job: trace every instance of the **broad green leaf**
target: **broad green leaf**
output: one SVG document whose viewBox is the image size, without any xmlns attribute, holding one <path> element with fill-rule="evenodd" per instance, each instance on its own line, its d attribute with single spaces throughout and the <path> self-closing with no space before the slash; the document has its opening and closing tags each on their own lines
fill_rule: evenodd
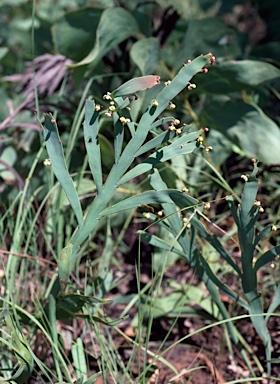
<svg viewBox="0 0 280 384">
<path fill-rule="evenodd" d="M 152 256 L 152 262 L 153 270 L 156 272 L 163 269 L 163 266 L 165 270 L 169 267 L 175 264 L 179 258 L 179 256 L 174 253 L 169 251 L 164 253 L 163 253 L 162 249 L 155 249 Z M 169 232 L 169 236 L 173 238 L 173 237 Z M 167 234 L 168 236 L 168 231 Z"/>
<path fill-rule="evenodd" d="M 68 0 L 67 3 L 63 0 L 57 0 L 55 3 L 55 7 L 53 1 L 54 0 L 43 0 L 45 1 L 41 1 L 36 4 L 36 15 L 37 17 L 45 22 L 52 24 L 65 14 L 65 10 L 68 9 L 75 9 L 76 7 L 76 0 Z"/>
<path fill-rule="evenodd" d="M 53 25 L 52 30 L 53 40 L 57 51 L 65 56 L 74 60 L 82 60 L 90 51 L 94 42 L 97 28 L 102 12 L 100 9 L 86 8 L 67 13 Z"/>
<path fill-rule="evenodd" d="M 8 47 L 0 47 L 0 60 L 7 54 L 9 50 Z"/>
<path fill-rule="evenodd" d="M 74 186 L 73 181 L 67 169 L 63 152 L 62 146 L 57 127 L 55 120 L 51 114 L 46 114 L 44 124 L 42 125 L 44 137 L 46 144 L 47 149 L 53 171 L 56 177 L 64 190 L 74 212 L 76 216 L 79 225 L 82 226 L 83 222 L 83 216 L 81 207 L 77 193 Z"/>
<path fill-rule="evenodd" d="M 215 93 L 219 93 L 221 94 L 236 91 L 240 91 L 250 88 L 259 86 L 267 82 L 280 77 L 280 70 L 276 67 L 269 63 L 255 60 L 243 60 L 237 61 L 229 60 L 212 67 L 207 76 L 199 75 L 199 89 L 205 92 Z"/>
<path fill-rule="evenodd" d="M 214 56 L 218 57 L 229 56 L 235 56 L 241 53 L 237 40 L 237 36 L 235 30 L 226 25 L 226 23 L 220 17 L 214 17 L 210 18 L 198 20 L 191 20 L 189 24 L 181 47 L 175 61 L 175 70 L 183 63 L 201 53 L 212 52 Z"/>
<path fill-rule="evenodd" d="M 269 58 L 269 59 L 274 61 L 279 64 L 280 62 L 280 42 L 278 41 L 267 41 L 267 43 L 263 44 L 259 44 L 253 47 L 251 53 L 254 57 L 258 57 L 261 59 L 265 59 Z"/>
<path fill-rule="evenodd" d="M 73 68 L 84 65 L 91 64 L 91 70 L 105 54 L 114 48 L 120 43 L 128 38 L 132 36 L 138 35 L 139 31 L 138 26 L 135 20 L 131 14 L 123 8 L 113 7 L 114 8 L 109 8 L 103 11 L 96 32 L 96 37 L 93 48 L 86 57 L 85 57 L 79 62 L 71 66 Z"/>
<path fill-rule="evenodd" d="M 183 18 L 189 20 L 199 16 L 201 11 L 200 6 L 200 0 L 185 1 L 179 0 L 156 0 L 156 1 L 161 7 L 165 9 L 165 8 L 170 7 L 171 9 L 174 8 L 179 15 Z"/>
<path fill-rule="evenodd" d="M 219 68 L 223 77 L 223 71 L 225 74 L 234 75 L 236 81 L 243 84 L 247 84 L 251 86 L 257 86 L 262 84 L 266 82 L 280 77 L 280 70 L 276 67 L 268 62 L 252 60 L 245 60 L 241 61 L 230 61 L 223 63 Z"/>
<path fill-rule="evenodd" d="M 160 46 L 158 38 L 150 37 L 145 39 L 139 40 L 132 45 L 130 52 L 130 56 L 136 65 L 140 70 L 142 75 L 149 75 L 155 72 L 156 70 L 159 58 L 159 50 Z"/>
<path fill-rule="evenodd" d="M 249 157 L 255 157 L 267 164 L 274 164 L 280 162 L 280 153 L 279 149 L 280 141 L 280 132 L 279 128 L 258 106 L 244 102 L 240 100 L 234 100 L 222 102 L 217 100 L 213 100 L 203 108 L 200 117 L 201 123 L 219 131 L 224 134 L 226 138 L 236 145 Z M 215 146 L 212 150 L 215 151 Z"/>
<path fill-rule="evenodd" d="M 15 173 L 14 173 L 7 167 L 13 167 L 17 159 L 17 153 L 15 149 L 11 146 L 7 146 L 1 153 L 0 156 L 0 160 L 1 160 L 8 165 L 6 167 L 4 163 L 0 163 L 0 177 L 7 182 L 14 182 L 16 179 Z"/>
<path fill-rule="evenodd" d="M 199 0 L 199 2 L 201 9 L 205 11 L 214 6 L 218 3 L 217 2 L 216 0 Z M 223 5 L 224 7 L 224 4 Z"/>
<path fill-rule="evenodd" d="M 210 130 L 209 134 L 208 134 L 206 142 L 208 146 L 210 146 L 215 149 L 211 151 L 210 152 L 211 161 L 213 162 L 217 169 L 219 169 L 221 165 L 225 163 L 225 162 L 230 156 L 233 151 L 232 147 L 233 147 L 232 143 L 220 132 L 214 129 Z M 200 82 L 199 84 L 199 89 L 200 87 Z"/>
</svg>

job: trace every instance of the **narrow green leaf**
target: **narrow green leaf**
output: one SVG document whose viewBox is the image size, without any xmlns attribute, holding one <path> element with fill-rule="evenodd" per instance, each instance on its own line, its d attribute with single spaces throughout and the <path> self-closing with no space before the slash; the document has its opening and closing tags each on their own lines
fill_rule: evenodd
<svg viewBox="0 0 280 384">
<path fill-rule="evenodd" d="M 271 232 L 271 225 L 268 226 L 261 231 L 255 238 L 254 245 L 255 248 L 261 240 L 269 233 Z"/>
<path fill-rule="evenodd" d="M 126 173 L 119 181 L 118 186 L 150 170 L 160 163 L 163 163 L 167 161 L 176 156 L 183 155 L 193 152 L 197 147 L 196 141 L 189 142 L 190 140 L 194 140 L 200 135 L 200 131 L 189 134 L 183 135 L 178 139 L 169 145 L 162 148 L 156 152 L 151 155 L 140 164 L 136 165 L 133 169 Z M 157 143 L 156 139 L 153 143 Z"/>
<path fill-rule="evenodd" d="M 252 291 L 245 293 L 245 295 L 248 301 L 249 307 L 249 314 L 254 316 L 251 316 L 251 320 L 258 334 L 262 340 L 265 347 L 267 364 L 267 372 L 270 377 L 271 371 L 271 362 L 270 364 L 271 356 L 271 348 L 272 346 L 271 339 L 266 323 L 264 316 L 264 311 L 262 301 L 260 296 L 257 291 L 257 289 L 253 289 Z M 260 315 L 256 317 L 255 315 Z"/>
<path fill-rule="evenodd" d="M 236 225 L 237 225 L 238 229 L 240 226 L 240 220 L 238 215 L 237 214 L 236 208 L 232 196 L 228 196 L 227 200 L 228 204 L 229 207 L 234 220 Z"/>
<path fill-rule="evenodd" d="M 220 280 L 217 276 L 212 270 L 208 263 L 205 259 L 201 253 L 201 252 L 196 249 L 195 251 L 196 257 L 198 257 L 197 265 L 196 268 L 200 268 L 201 269 L 196 271 L 199 275 L 205 281 L 209 278 L 215 285 L 217 287 L 221 290 L 229 297 L 234 301 L 241 305 L 244 308 L 248 309 L 248 305 L 247 305 L 246 301 L 241 298 L 240 295 L 232 290 Z"/>
<path fill-rule="evenodd" d="M 87 153 L 88 155 L 90 168 L 99 194 L 102 192 L 102 172 L 101 163 L 100 146 L 98 134 L 98 122 L 99 112 L 95 111 L 95 102 L 92 100 L 86 100 L 85 111 L 84 132 L 84 136 Z"/>
<path fill-rule="evenodd" d="M 174 117 L 170 117 L 172 116 L 168 117 L 161 118 L 157 120 L 152 124 L 151 123 L 150 130 L 154 130 L 152 129 L 156 128 L 161 125 L 166 124 L 169 122 L 174 122 Z M 188 127 L 184 127 L 182 130 L 182 132 L 185 132 L 185 128 L 186 128 Z"/>
<path fill-rule="evenodd" d="M 124 126 L 119 119 L 120 117 L 118 113 L 116 111 L 113 115 L 114 127 L 114 145 L 115 159 L 115 163 L 117 163 L 118 162 L 122 151 L 124 135 Z"/>
<path fill-rule="evenodd" d="M 271 312 L 272 313 L 274 313 L 279 306 L 280 304 L 280 285 L 279 283 L 275 292 L 271 303 L 267 311 L 267 314 L 265 318 L 266 322 L 269 320 Z"/>
<path fill-rule="evenodd" d="M 101 212 L 101 217 L 118 213 L 124 210 L 133 208 L 147 204 L 151 204 L 174 203 L 180 207 L 195 206 L 199 202 L 195 199 L 177 190 L 169 189 L 170 190 L 153 191 L 149 191 L 133 196 L 122 201 L 106 209 Z"/>
<path fill-rule="evenodd" d="M 139 234 L 141 239 L 144 243 L 147 243 L 168 252 L 173 252 L 182 257 L 184 257 L 184 253 L 180 250 L 178 249 L 174 246 L 170 246 L 170 244 L 158 237 L 154 235 L 152 235 L 144 231 L 137 231 L 137 234 Z"/>
<path fill-rule="evenodd" d="M 82 383 L 85 384 L 92 384 L 96 383 L 97 378 L 101 376 L 102 374 L 102 372 L 100 371 L 98 372 L 93 375 L 87 380 L 84 382 Z"/>
<path fill-rule="evenodd" d="M 261 268 L 268 263 L 272 262 L 273 260 L 279 256 L 280 252 L 280 245 L 277 246 L 269 250 L 260 256 L 256 261 L 254 267 L 254 271 L 256 272 Z"/>
<path fill-rule="evenodd" d="M 125 125 L 129 128 L 131 135 L 131 137 L 133 137 L 135 133 L 135 124 L 130 114 L 130 108 L 125 108 L 131 105 L 131 101 L 132 100 L 127 97 L 126 98 L 120 97 L 115 97 L 114 100 L 115 105 L 117 108 L 117 112 L 113 114 L 114 120 L 114 125 L 117 120 L 114 115 L 121 110 L 118 117 L 120 118 L 121 117 L 126 119 Z"/>
<path fill-rule="evenodd" d="M 158 105 L 156 106 L 152 102 L 147 112 L 142 117 L 139 123 L 138 128 L 147 130 L 156 118 L 169 106 L 169 102 L 176 96 L 186 87 L 188 83 L 197 72 L 206 65 L 210 63 L 211 54 L 207 54 L 209 55 L 200 56 L 195 59 L 190 63 L 183 66 L 179 72 L 171 82 L 171 83 L 162 90 L 156 99 Z"/>
<path fill-rule="evenodd" d="M 107 326 L 115 326 L 126 320 L 129 316 L 129 315 L 124 316 L 115 320 L 109 320 L 107 321 L 99 318 L 95 316 L 89 315 L 88 318 L 93 322 L 97 322 L 103 324 Z"/>
<path fill-rule="evenodd" d="M 135 95 L 135 93 L 151 88 L 159 84 L 160 84 L 160 77 L 155 75 L 148 75 L 146 76 L 136 77 L 131 79 L 123 84 L 115 90 L 112 92 L 112 96 L 115 97 L 126 97 L 131 95 Z"/>
<path fill-rule="evenodd" d="M 153 168 L 158 162 L 157 160 L 153 160 L 150 162 L 144 161 L 143 163 L 136 165 L 133 169 L 129 171 L 121 178 L 117 184 L 117 186 L 121 186 L 121 185 L 138 176 L 147 172 Z"/>
<path fill-rule="evenodd" d="M 79 294 L 68 294 L 64 295 L 57 296 L 56 303 L 56 319 L 65 319 L 77 316 L 79 311 L 81 311 L 84 306 L 87 305 L 93 308 L 96 304 L 107 304 L 112 302 L 108 299 L 100 299 L 93 296 L 87 296 Z"/>
<path fill-rule="evenodd" d="M 5 322 L 11 334 L 13 344 L 12 348 L 14 351 L 18 361 L 19 367 L 9 380 L 9 381 L 13 381 L 19 384 L 23 384 L 27 381 L 31 374 L 33 369 L 33 363 L 34 365 L 33 357 L 29 349 L 28 344 L 23 335 L 21 331 L 18 327 L 12 316 L 7 311 L 4 313 L 5 317 Z"/>
<path fill-rule="evenodd" d="M 67 169 L 63 152 L 62 145 L 60 140 L 58 131 L 55 119 L 51 114 L 45 114 L 45 121 L 43 127 L 43 132 L 45 140 L 48 153 L 51 163 L 52 168 L 55 175 L 65 192 L 68 200 L 76 216 L 79 226 L 83 226 L 83 216 L 81 207 L 77 192 L 74 186 L 73 181 Z"/>
<path fill-rule="evenodd" d="M 101 154 L 101 158 L 102 168 L 109 170 L 111 169 L 115 162 L 114 159 L 114 148 L 110 140 L 102 134 L 100 132 L 98 136 L 99 138 L 100 150 Z"/>
<path fill-rule="evenodd" d="M 145 153 L 154 149 L 170 140 L 172 140 L 176 135 L 176 131 L 170 131 L 168 130 L 161 133 L 149 141 L 139 148 L 140 149 L 136 152 L 135 157 L 137 157 Z M 167 118 L 163 123 L 164 123 L 175 120 L 172 118 Z M 182 134 L 186 132 L 186 128 L 182 130 Z M 161 123 L 157 125 L 161 125 L 162 123 Z M 153 126 L 150 128 L 153 129 Z"/>
<path fill-rule="evenodd" d="M 184 252 L 184 257 L 204 282 L 208 289 L 211 297 L 218 307 L 221 315 L 224 319 L 229 319 L 229 315 L 224 305 L 221 301 L 219 292 L 215 283 L 209 277 L 201 262 L 202 255 L 200 254 L 194 245 L 194 240 L 196 237 L 196 231 L 192 225 L 191 229 L 190 240 L 186 230 L 182 232 L 178 240 Z M 162 204 L 165 215 L 167 215 L 174 236 L 176 238 L 181 231 L 182 225 L 182 221 L 177 211 L 174 212 L 174 204 Z M 151 177 L 151 184 L 155 189 L 167 187 L 166 186 L 157 170 L 156 169 Z M 236 346 L 239 345 L 240 340 L 239 339 L 237 330 L 232 323 L 228 323 L 227 325 L 230 334 Z M 246 301 L 236 295 L 224 285 L 221 289 L 222 289 L 232 297 L 232 295 L 237 302 L 245 308 L 248 308 Z M 246 362 L 250 365 L 244 350 L 241 348 L 241 353 Z M 223 285 L 221 281 L 217 284 Z M 161 220 L 159 224 L 164 223 Z"/>
<path fill-rule="evenodd" d="M 67 284 L 70 273 L 73 269 L 73 264 L 72 266 L 73 261 L 71 257 L 73 250 L 73 244 L 70 243 L 60 251 L 58 266 L 59 272 L 59 277 L 62 288 L 65 288 Z"/>
<path fill-rule="evenodd" d="M 196 139 L 198 138 L 201 133 L 201 130 L 198 131 L 181 135 L 178 139 L 174 140 L 170 145 L 164 147 L 160 150 L 159 150 L 157 154 L 153 155 L 150 155 L 156 158 L 160 158 L 160 162 L 164 162 L 167 161 L 176 156 L 183 155 L 190 153 L 197 147 Z"/>
<path fill-rule="evenodd" d="M 79 336 L 76 341 L 72 346 L 72 350 L 71 348 L 76 374 L 77 377 L 82 377 L 86 378 L 87 376 L 87 366 L 85 353 L 85 349 L 81 338 Z M 83 380 L 80 382 L 83 383 Z"/>
<path fill-rule="evenodd" d="M 254 205 L 258 189 L 258 182 L 255 176 L 254 171 L 249 177 L 247 182 L 245 184 L 241 199 L 241 203 L 239 211 L 240 226 L 238 230 L 240 245 L 242 253 L 242 265 L 248 269 L 252 263 L 254 251 L 254 240 L 255 224 L 257 220 L 257 216 L 255 214 L 255 209 Z M 254 164 L 255 168 L 256 170 L 256 164 Z"/>
<path fill-rule="evenodd" d="M 209 234 L 203 225 L 199 220 L 194 217 L 191 222 L 191 224 L 195 226 L 199 232 L 202 237 L 206 239 L 221 256 L 237 273 L 241 277 L 242 273 L 240 269 L 231 256 L 222 245 L 216 236 L 212 235 Z"/>
<path fill-rule="evenodd" d="M 173 235 L 175 239 L 181 231 L 183 226 L 182 217 L 180 212 L 178 212 L 178 209 L 175 204 L 162 204 L 165 216 L 167 217 L 167 220 L 160 222 L 161 226 L 165 225 L 166 221 L 169 223 L 170 227 L 166 229 Z M 168 189 L 168 188 L 165 182 L 163 181 L 159 172 L 156 168 L 154 170 L 150 178 L 150 183 L 153 189 L 157 190 L 157 191 L 161 190 Z"/>
<path fill-rule="evenodd" d="M 83 384 L 84 382 L 84 378 L 82 377 L 80 378 L 73 383 L 75 384 Z M 60 384 L 58 383 L 57 383 L 55 384 Z M 73 359 L 74 361 L 74 358 Z"/>
</svg>

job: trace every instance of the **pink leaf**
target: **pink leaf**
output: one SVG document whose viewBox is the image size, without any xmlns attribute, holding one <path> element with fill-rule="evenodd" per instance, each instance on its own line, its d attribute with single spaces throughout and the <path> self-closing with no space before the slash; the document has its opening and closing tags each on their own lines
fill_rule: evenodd
<svg viewBox="0 0 280 384">
<path fill-rule="evenodd" d="M 112 93 L 113 97 L 123 96 L 127 96 L 135 94 L 136 92 L 145 90 L 154 86 L 160 84 L 160 77 L 155 75 L 146 75 L 148 76 L 143 76 L 134 78 L 130 80 L 123 84 L 113 92 Z"/>
</svg>

